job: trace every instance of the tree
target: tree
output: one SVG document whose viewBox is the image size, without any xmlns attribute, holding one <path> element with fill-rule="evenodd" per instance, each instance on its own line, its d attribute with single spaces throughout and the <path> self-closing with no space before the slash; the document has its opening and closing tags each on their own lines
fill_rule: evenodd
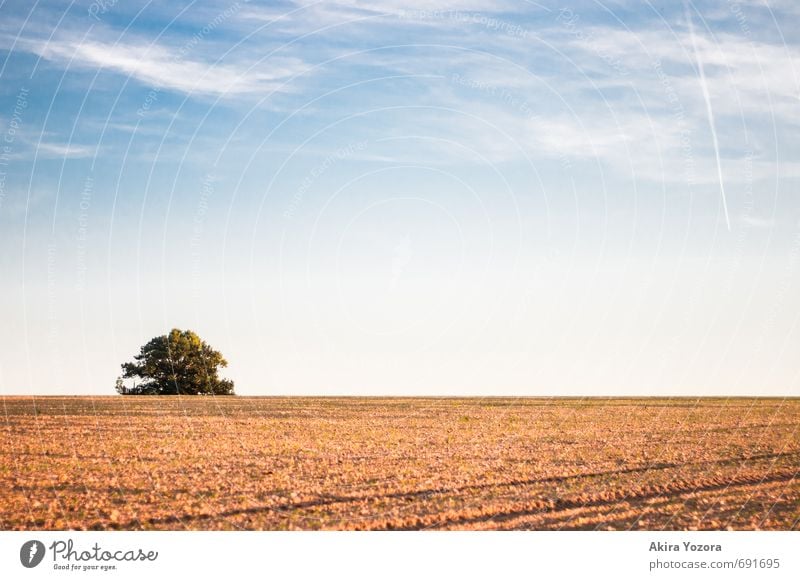
<svg viewBox="0 0 800 580">
<path fill-rule="evenodd" d="M 131 388 L 119 387 L 119 381 L 117 391 L 123 394 L 146 395 L 234 395 L 234 386 L 232 381 L 218 378 L 218 368 L 227 366 L 227 362 L 219 352 L 213 349 L 191 330 L 182 331 L 173 328 L 168 335 L 155 337 L 142 347 L 139 354 L 134 356 L 135 361 L 122 364 L 124 378 L 143 378 L 143 382 Z"/>
</svg>

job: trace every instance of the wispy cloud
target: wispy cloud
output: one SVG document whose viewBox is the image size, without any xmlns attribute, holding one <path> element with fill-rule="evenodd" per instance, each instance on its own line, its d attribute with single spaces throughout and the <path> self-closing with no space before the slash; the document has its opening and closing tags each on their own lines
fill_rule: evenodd
<svg viewBox="0 0 800 580">
<path fill-rule="evenodd" d="M 717 112 L 736 115 L 744 113 L 768 113 L 790 114 L 795 117 L 800 95 L 800 49 L 794 45 L 756 41 L 744 35 L 718 31 L 712 37 L 697 29 L 694 36 L 684 27 L 675 27 L 666 34 L 661 30 L 649 28 L 635 31 L 606 27 L 592 27 L 592 41 L 576 39 L 568 44 L 569 49 L 578 50 L 579 62 L 584 63 L 600 50 L 621 62 L 636 74 L 633 79 L 636 89 L 640 91 L 658 87 L 653 83 L 652 72 L 655 63 L 670 67 L 670 82 L 674 83 L 682 100 L 702 100 L 702 93 L 698 90 L 693 51 L 704 65 L 707 78 L 714 81 L 709 84 L 709 95 Z M 766 97 L 771 98 L 772 108 L 765 108 Z"/>
<path fill-rule="evenodd" d="M 521 27 L 512 19 L 504 18 L 499 15 L 512 13 L 520 7 L 506 0 L 489 3 L 478 0 L 453 0 L 445 2 L 431 2 L 427 0 L 380 0 L 372 2 L 357 0 L 326 0 L 314 2 L 294 0 L 281 5 L 267 7 L 250 5 L 239 12 L 238 19 L 243 22 L 258 22 L 286 34 L 298 36 L 312 35 L 317 39 L 328 30 L 340 31 L 345 26 L 358 26 L 359 34 L 337 39 L 341 42 L 362 42 L 368 38 L 387 40 L 400 34 L 407 34 L 414 28 L 426 32 L 437 31 L 464 38 L 466 30 L 471 29 L 498 32 L 520 31 Z M 526 2 L 526 10 L 543 10 L 549 12 L 549 8 L 533 2 Z"/>
<path fill-rule="evenodd" d="M 72 68 L 98 68 L 126 75 L 148 86 L 177 91 L 187 94 L 202 96 L 221 96 L 230 97 L 248 94 L 264 94 L 287 89 L 283 86 L 286 80 L 304 70 L 307 66 L 297 57 L 273 57 L 257 62 L 206 61 L 181 58 L 179 50 L 153 43 L 116 43 L 93 41 L 85 42 L 69 39 L 48 41 L 38 40 L 21 41 L 20 46 L 49 61 Z"/>
<path fill-rule="evenodd" d="M 69 158 L 82 158 L 94 156 L 96 153 L 96 147 L 92 147 L 74 144 L 69 144 L 49 143 L 43 142 L 37 144 L 36 153 L 38 157 Z"/>
<path fill-rule="evenodd" d="M 225 20 L 215 16 L 218 7 L 206 7 L 208 20 L 219 23 L 216 33 L 184 50 L 194 28 L 169 30 L 155 43 L 142 29 L 114 41 L 112 28 L 94 29 L 88 43 L 76 32 L 59 31 L 49 42 L 40 30 L 34 38 L 21 38 L 17 46 L 59 66 L 125 75 L 142 84 L 197 97 L 255 98 L 276 91 L 303 95 L 281 101 L 282 114 L 290 114 L 321 93 L 367 80 L 409 75 L 401 96 L 376 89 L 381 83 L 364 82 L 351 100 L 323 99 L 312 107 L 317 116 L 344 116 L 373 108 L 389 110 L 398 100 L 420 108 L 399 126 L 387 122 L 375 139 L 413 134 L 468 144 L 494 161 L 522 161 L 526 156 L 550 161 L 568 159 L 599 161 L 627 176 L 668 182 L 692 180 L 697 183 L 719 182 L 719 169 L 741 160 L 746 150 L 755 157 L 754 177 L 769 173 L 771 160 L 764 152 L 779 145 L 763 124 L 766 119 L 774 127 L 796 126 L 800 89 L 799 53 L 797 45 L 768 42 L 742 29 L 728 6 L 715 6 L 717 14 L 701 21 L 692 37 L 681 14 L 662 18 L 653 11 L 629 24 L 584 14 L 567 24 L 555 7 L 504 2 L 487 5 L 476 0 L 454 0 L 449 3 L 337 0 L 328 2 L 284 1 L 265 7 L 242 3 Z M 707 103 L 713 108 L 719 141 L 717 169 L 707 119 Z M 698 88 L 696 62 L 703 62 L 708 95 Z M 307 83 L 313 73 L 319 93 L 299 90 L 298 82 Z M 503 22 L 526 32 L 524 40 L 499 28 Z M 726 17 L 730 22 L 721 30 L 708 31 L 709 23 Z M 783 151 L 791 151 L 796 144 L 783 130 Z M 424 113 L 424 106 L 455 111 L 461 114 Z M 477 87 L 458 86 L 452 75 L 475 82 Z M 447 160 L 438 144 L 435 162 Z M 254 34 L 242 35 L 243 26 Z"/>
</svg>

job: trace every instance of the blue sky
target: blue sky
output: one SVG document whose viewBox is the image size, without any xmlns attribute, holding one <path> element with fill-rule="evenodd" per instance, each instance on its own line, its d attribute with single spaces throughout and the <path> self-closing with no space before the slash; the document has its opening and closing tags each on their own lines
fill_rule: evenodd
<svg viewBox="0 0 800 580">
<path fill-rule="evenodd" d="M 0 393 L 111 393 L 120 367 L 149 339 L 174 327 L 194 329 L 227 357 L 239 394 L 800 395 L 800 201 L 799 197 L 800 7 L 791 0 L 755 2 L 394 2 L 105 2 L 3 2 L 0 6 L 0 315 Z"/>
</svg>

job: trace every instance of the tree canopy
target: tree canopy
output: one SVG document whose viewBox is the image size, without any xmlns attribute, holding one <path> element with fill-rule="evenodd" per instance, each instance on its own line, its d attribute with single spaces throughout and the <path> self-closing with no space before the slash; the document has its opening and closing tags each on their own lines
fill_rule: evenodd
<svg viewBox="0 0 800 580">
<path fill-rule="evenodd" d="M 123 378 L 140 378 L 144 381 L 131 388 L 126 388 L 121 381 L 117 381 L 117 391 L 121 394 L 148 395 L 234 395 L 234 386 L 232 381 L 218 378 L 218 369 L 227 366 L 227 362 L 220 353 L 212 348 L 191 330 L 172 329 L 169 334 L 153 338 L 140 349 L 140 353 L 134 356 L 134 362 L 122 363 Z"/>
</svg>

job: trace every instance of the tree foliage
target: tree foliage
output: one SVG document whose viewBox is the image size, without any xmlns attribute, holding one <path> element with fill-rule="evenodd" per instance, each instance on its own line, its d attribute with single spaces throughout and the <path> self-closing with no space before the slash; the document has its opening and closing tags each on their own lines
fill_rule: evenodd
<svg viewBox="0 0 800 580">
<path fill-rule="evenodd" d="M 168 335 L 155 337 L 142 347 L 139 354 L 134 356 L 135 361 L 122 364 L 123 378 L 141 378 L 144 382 L 127 389 L 118 381 L 116 390 L 122 394 L 151 395 L 234 395 L 234 386 L 232 381 L 218 378 L 218 369 L 227 366 L 227 362 L 219 352 L 213 349 L 191 330 L 172 329 Z"/>
</svg>

